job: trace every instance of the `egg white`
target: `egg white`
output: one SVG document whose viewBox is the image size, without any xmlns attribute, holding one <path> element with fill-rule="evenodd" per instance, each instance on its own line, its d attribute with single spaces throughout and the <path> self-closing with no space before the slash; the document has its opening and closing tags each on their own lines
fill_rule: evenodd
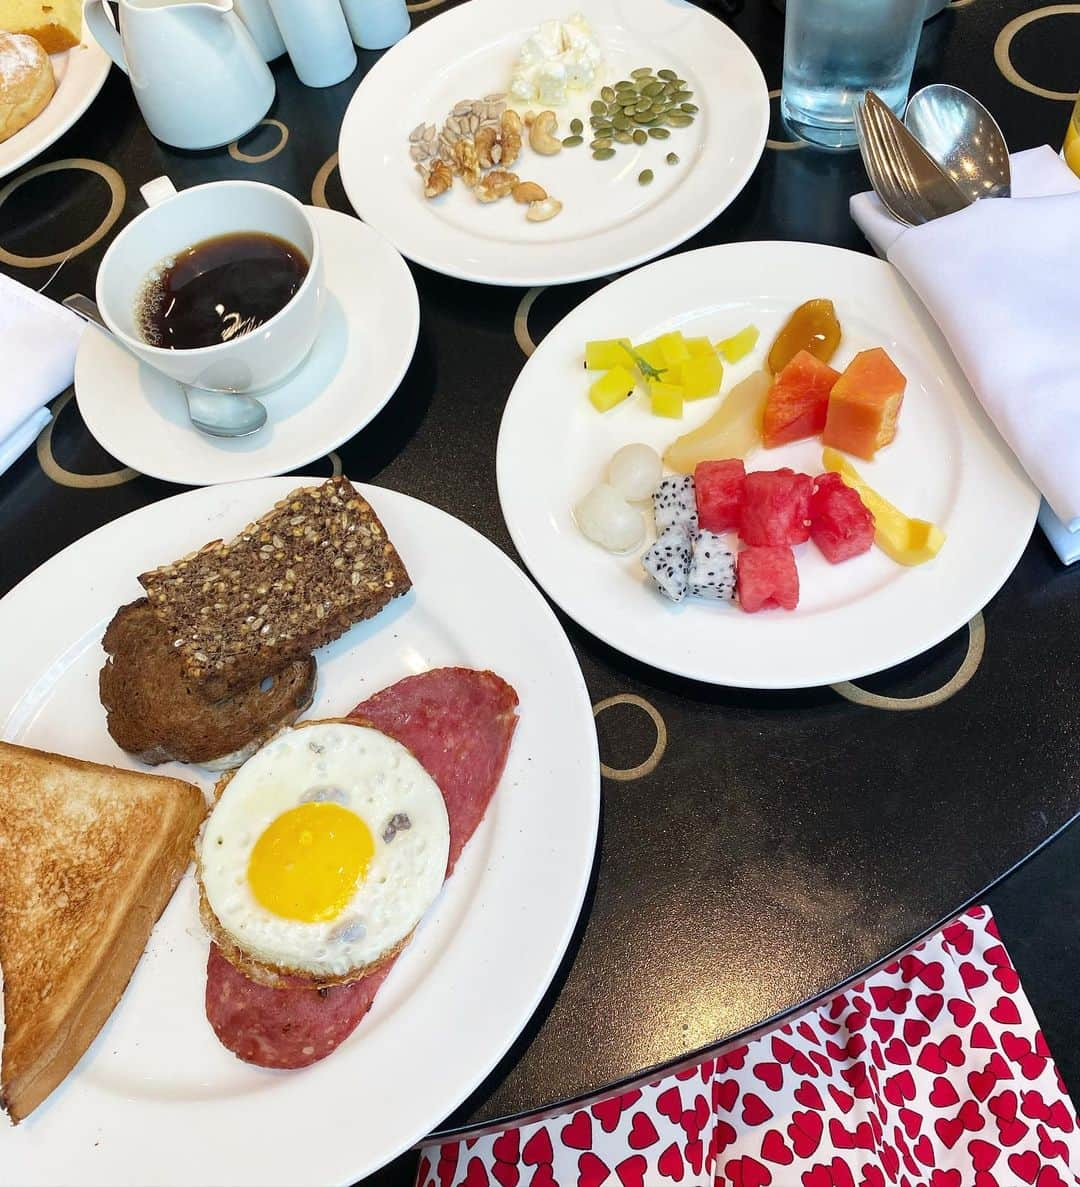
<svg viewBox="0 0 1080 1187">
<path fill-rule="evenodd" d="M 444 881 L 449 848 L 449 825 L 444 800 L 435 781 L 405 747 L 374 728 L 332 720 L 286 730 L 262 747 L 228 782 L 207 821 L 199 846 L 198 872 L 207 903 L 221 929 L 243 953 L 275 969 L 338 978 L 376 962 L 406 939 L 437 895 Z M 311 923 L 279 917 L 258 902 L 246 877 L 252 849 L 265 829 L 281 814 L 311 799 L 335 801 L 364 819 L 376 846 L 367 870 L 346 907 L 333 920 Z M 389 820 L 400 813 L 408 817 L 409 826 L 386 836 Z"/>
</svg>

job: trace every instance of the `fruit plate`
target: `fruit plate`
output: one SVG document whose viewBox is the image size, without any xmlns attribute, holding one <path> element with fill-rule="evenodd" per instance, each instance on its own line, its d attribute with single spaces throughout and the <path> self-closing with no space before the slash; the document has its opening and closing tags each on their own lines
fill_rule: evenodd
<svg viewBox="0 0 1080 1187">
<path fill-rule="evenodd" d="M 0 1123 L 0 1162 L 5 1182 L 24 1184 L 346 1184 L 358 1181 L 425 1135 L 475 1089 L 519 1034 L 552 979 L 574 929 L 590 875 L 599 821 L 599 764 L 590 701 L 576 659 L 554 615 L 532 583 L 501 551 L 470 528 L 437 509 L 390 490 L 362 486 L 401 553 L 415 584 L 411 593 L 319 653 L 319 685 L 309 717 L 337 715 L 398 678 L 444 664 L 494 669 L 517 689 L 520 719 L 502 782 L 481 825 L 358 1029 L 332 1056 L 300 1072 L 265 1071 L 239 1062 L 215 1039 L 203 1011 L 207 939 L 199 923 L 195 885 L 190 870 L 158 924 L 122 1001 L 80 1063 L 47 1101 L 16 1129 Z M 109 738 L 97 694 L 101 633 L 118 605 L 140 594 L 135 574 L 239 530 L 306 479 L 267 479 L 195 490 L 135 511 L 84 538 L 53 558 L 0 601 L 0 632 L 6 657 L 0 676 L 0 737 L 120 766 L 137 767 Z M 158 770 L 211 785 L 205 772 L 170 764 Z"/>
<path fill-rule="evenodd" d="M 505 408 L 498 444 L 497 471 L 502 511 L 519 554 L 550 597 L 585 629 L 629 656 L 671 673 L 716 684 L 755 688 L 791 688 L 829 684 L 883 670 L 923 652 L 968 622 L 1006 580 L 1031 535 L 1039 503 L 1037 493 L 986 417 L 930 316 L 888 263 L 865 255 L 821 245 L 763 242 L 718 246 L 678 255 L 619 279 L 584 302 L 549 333 L 522 371 Z M 659 451 L 713 413 L 716 399 L 688 403 L 684 420 L 655 418 L 640 391 L 606 414 L 598 414 L 586 397 L 590 377 L 582 368 L 584 343 L 597 338 L 629 337 L 637 343 L 670 329 L 720 339 L 753 322 L 762 333 L 756 350 L 725 374 L 723 393 L 761 364 L 775 334 L 796 306 L 813 297 L 832 298 L 844 331 L 833 365 L 842 369 L 859 349 L 883 345 L 908 379 L 897 439 L 872 462 L 854 461 L 868 483 L 910 515 L 930 519 L 945 530 L 947 541 L 934 561 L 909 569 L 896 564 L 877 549 L 838 565 L 830 565 L 811 542 L 796 548 L 802 595 L 797 610 L 744 613 L 735 605 L 689 599 L 677 605 L 664 600 L 645 578 L 637 556 L 613 557 L 582 536 L 573 521 L 571 507 L 600 479 L 615 449 L 642 440 Z M 787 467 L 813 474 L 822 472 L 822 443 L 818 438 L 749 454 L 747 470 Z"/>
<path fill-rule="evenodd" d="M 450 276 L 497 285 L 550 285 L 609 274 L 652 258 L 691 237 L 728 206 L 749 178 L 764 148 L 769 118 L 768 90 L 758 64 L 743 42 L 715 17 L 683 0 L 585 0 L 576 6 L 589 21 L 605 55 L 605 81 L 616 81 L 640 66 L 675 69 L 689 83 L 700 111 L 692 128 L 673 129 L 669 139 L 619 147 L 614 160 L 594 161 L 587 143 L 546 157 L 525 148 L 512 169 L 524 180 L 535 180 L 563 203 L 563 211 L 548 223 L 528 223 L 524 209 L 509 198 L 484 206 L 458 181 L 447 195 L 427 201 L 409 155 L 408 134 L 422 121 L 440 125 L 458 101 L 507 90 L 518 50 L 540 20 L 561 13 L 541 10 L 533 0 L 473 0 L 426 22 L 384 56 L 361 82 L 345 115 L 340 138 L 340 170 L 344 187 L 358 215 L 389 238 L 407 258 Z M 563 137 L 574 115 L 582 117 L 588 132 L 589 101 L 602 84 L 600 80 L 557 112 Z M 636 180 L 645 167 L 654 170 L 654 183 L 644 187 Z M 670 150 L 681 158 L 677 167 L 664 163 Z"/>
</svg>

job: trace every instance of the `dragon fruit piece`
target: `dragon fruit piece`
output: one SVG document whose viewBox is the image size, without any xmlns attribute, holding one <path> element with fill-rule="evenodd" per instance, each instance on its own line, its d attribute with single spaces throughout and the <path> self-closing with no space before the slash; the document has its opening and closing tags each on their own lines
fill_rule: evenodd
<svg viewBox="0 0 1080 1187">
<path fill-rule="evenodd" d="M 698 520 L 694 479 L 692 475 L 676 475 L 663 478 L 653 495 L 653 507 L 657 534 L 661 535 L 672 526 L 679 524 L 684 525 L 691 534 L 697 533 Z"/>
<path fill-rule="evenodd" d="M 736 582 L 735 559 L 731 550 L 726 546 L 722 535 L 702 529 L 693 539 L 692 558 L 688 575 L 688 588 L 691 595 L 710 599 L 734 600 Z"/>
<path fill-rule="evenodd" d="M 691 538 L 684 524 L 674 524 L 661 533 L 657 540 L 641 557 L 642 566 L 662 594 L 674 602 L 681 602 L 686 596 L 688 589 L 688 575 L 691 563 Z"/>
</svg>

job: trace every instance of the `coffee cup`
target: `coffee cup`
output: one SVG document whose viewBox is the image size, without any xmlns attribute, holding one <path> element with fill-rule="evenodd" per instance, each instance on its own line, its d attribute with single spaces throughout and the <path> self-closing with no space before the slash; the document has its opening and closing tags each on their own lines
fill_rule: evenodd
<svg viewBox="0 0 1080 1187">
<path fill-rule="evenodd" d="M 177 192 L 166 177 L 142 187 L 150 207 L 121 231 L 104 256 L 96 280 L 96 300 L 103 318 L 115 337 L 140 360 L 184 385 L 222 392 L 255 393 L 281 383 L 304 362 L 316 341 L 326 296 L 323 260 L 317 231 L 303 205 L 279 188 L 251 181 L 218 181 Z M 248 233 L 267 235 L 294 245 L 308 262 L 308 270 L 293 295 L 279 311 L 250 331 L 210 345 L 187 349 L 173 349 L 147 341 L 139 318 L 147 282 L 174 258 L 198 244 L 217 237 Z"/>
</svg>

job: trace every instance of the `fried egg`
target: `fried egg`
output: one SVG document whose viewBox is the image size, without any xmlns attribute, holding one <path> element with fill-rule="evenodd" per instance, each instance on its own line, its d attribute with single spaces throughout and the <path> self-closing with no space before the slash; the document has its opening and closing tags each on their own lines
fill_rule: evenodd
<svg viewBox="0 0 1080 1187">
<path fill-rule="evenodd" d="M 342 979 L 393 952 L 408 937 L 438 893 L 444 880 L 449 848 L 449 824 L 444 800 L 436 783 L 408 749 L 372 727 L 329 720 L 285 730 L 258 751 L 226 784 L 208 819 L 199 845 L 199 876 L 207 904 L 222 932 L 246 955 L 279 972 L 298 972 L 317 978 Z"/>
</svg>

